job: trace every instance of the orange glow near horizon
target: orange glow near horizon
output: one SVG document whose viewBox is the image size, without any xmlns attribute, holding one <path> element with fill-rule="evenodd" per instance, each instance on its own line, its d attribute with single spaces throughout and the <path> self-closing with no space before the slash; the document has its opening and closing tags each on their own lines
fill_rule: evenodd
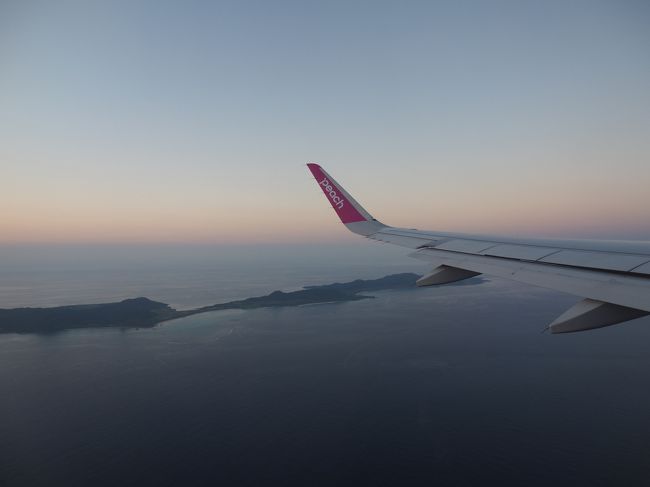
<svg viewBox="0 0 650 487">
<path fill-rule="evenodd" d="M 41 243 L 209 243 L 213 244 L 342 242 L 358 238 L 345 230 L 312 180 L 302 179 L 303 187 L 296 191 L 296 200 L 267 201 L 262 187 L 245 195 L 227 194 L 227 207 L 220 207 L 218 197 L 208 206 L 203 198 L 165 200 L 159 194 L 155 201 L 164 201 L 158 205 L 137 198 L 124 196 L 119 204 L 108 198 L 84 196 L 85 200 L 72 197 L 47 199 L 45 203 L 24 197 L 21 205 L 14 204 L 2 220 L 0 244 Z M 357 193 L 361 201 L 374 200 L 367 208 L 381 221 L 391 225 L 428 230 L 473 233 L 520 235 L 525 236 L 623 239 L 643 237 L 650 227 L 638 224 L 644 220 L 646 209 L 641 200 L 646 196 L 629 194 L 627 200 L 615 203 L 572 193 L 547 199 L 541 195 L 525 199 L 520 195 L 510 195 L 517 204 L 505 204 L 503 195 L 478 197 L 464 200 L 441 194 L 425 199 L 422 203 L 411 197 L 386 199 L 376 190 L 368 193 L 368 199 Z"/>
</svg>

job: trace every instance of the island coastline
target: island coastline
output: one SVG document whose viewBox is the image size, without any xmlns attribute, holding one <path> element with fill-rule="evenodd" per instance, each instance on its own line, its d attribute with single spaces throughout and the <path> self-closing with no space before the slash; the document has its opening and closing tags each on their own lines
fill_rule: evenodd
<svg viewBox="0 0 650 487">
<path fill-rule="evenodd" d="M 267 295 L 221 303 L 188 310 L 176 310 L 169 305 L 143 297 L 134 298 L 112 303 L 73 305 L 45 308 L 28 308 L 0 309 L 0 333 L 51 333 L 80 328 L 149 328 L 164 322 L 203 313 L 229 309 L 239 309 L 246 310 L 264 308 L 301 306 L 323 304 L 334 304 L 371 299 L 375 296 L 360 294 L 364 292 L 401 289 L 416 289 L 415 281 L 421 276 L 413 273 L 391 274 L 378 279 L 364 280 L 305 287 L 297 291 L 287 292 L 275 291 Z M 467 283 L 480 282 L 480 278 L 467 280 Z"/>
</svg>

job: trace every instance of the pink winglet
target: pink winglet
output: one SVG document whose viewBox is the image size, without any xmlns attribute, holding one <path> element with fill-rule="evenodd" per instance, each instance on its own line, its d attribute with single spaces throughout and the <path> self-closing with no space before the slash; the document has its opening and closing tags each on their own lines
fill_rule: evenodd
<svg viewBox="0 0 650 487">
<path fill-rule="evenodd" d="M 308 167 L 339 217 L 344 224 L 362 221 L 367 221 L 346 197 L 344 192 L 336 184 L 323 170 L 318 164 L 312 163 L 307 163 Z"/>
</svg>

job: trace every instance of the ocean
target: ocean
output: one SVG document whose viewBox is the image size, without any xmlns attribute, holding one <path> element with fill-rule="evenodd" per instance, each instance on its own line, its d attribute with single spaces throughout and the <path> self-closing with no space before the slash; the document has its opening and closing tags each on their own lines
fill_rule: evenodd
<svg viewBox="0 0 650 487">
<path fill-rule="evenodd" d="M 544 326 L 576 301 L 576 297 L 496 279 L 482 279 L 460 285 L 370 293 L 375 299 L 344 303 L 270 309 L 218 311 L 172 321 L 150 329 L 77 330 L 48 335 L 0 335 L 0 486 L 211 485 L 389 486 L 562 485 L 581 486 L 646 485 L 650 479 L 650 353 L 650 318 L 585 333 L 554 336 L 542 332 Z M 185 308 L 316 284 L 427 270 L 422 263 L 406 258 L 406 250 L 377 245 L 349 246 L 208 248 L 103 248 L 5 249 L 0 252 L 1 307 L 38 306 L 110 301 L 142 295 Z"/>
</svg>

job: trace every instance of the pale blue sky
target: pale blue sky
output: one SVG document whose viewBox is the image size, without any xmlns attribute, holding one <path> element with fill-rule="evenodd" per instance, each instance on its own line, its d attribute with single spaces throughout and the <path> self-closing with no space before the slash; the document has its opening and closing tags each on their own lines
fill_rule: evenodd
<svg viewBox="0 0 650 487">
<path fill-rule="evenodd" d="M 4 242 L 95 241 L 202 241 L 217 242 L 346 239 L 302 165 L 311 160 L 321 163 L 379 218 L 393 224 L 443 230 L 615 238 L 650 238 L 650 93 L 650 3 L 629 1 L 487 2 L 322 2 L 4 1 L 0 5 L 0 158 L 2 173 L 0 204 L 9 211 L 3 227 Z"/>
</svg>

